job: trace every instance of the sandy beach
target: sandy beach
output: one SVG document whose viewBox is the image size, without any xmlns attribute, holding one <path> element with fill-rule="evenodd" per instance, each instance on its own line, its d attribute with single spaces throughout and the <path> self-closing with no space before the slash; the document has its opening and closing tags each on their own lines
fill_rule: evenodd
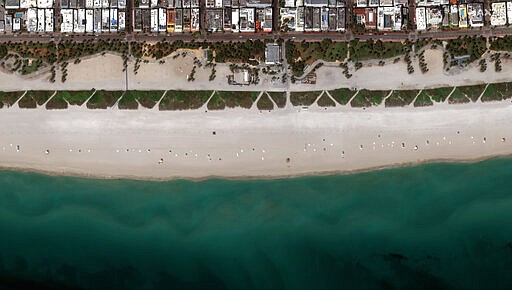
<svg viewBox="0 0 512 290">
<path fill-rule="evenodd" d="M 437 160 L 470 160 L 512 154 L 512 105 L 508 102 L 486 104 L 448 105 L 443 104 L 427 108 L 369 108 L 365 110 L 340 107 L 327 110 L 316 108 L 305 110 L 291 107 L 271 112 L 237 109 L 214 112 L 202 110 L 174 112 L 151 110 L 123 111 L 115 109 L 105 110 L 89 110 L 77 107 L 66 110 L 47 111 L 43 109 L 23 110 L 13 107 L 0 111 L 0 122 L 5 125 L 0 128 L 0 165 L 5 168 L 26 169 L 61 174 L 150 179 L 201 178 L 212 176 L 237 177 L 289 176 L 316 173 L 343 172 Z"/>
<path fill-rule="evenodd" d="M 174 89 L 185 90 L 228 90 L 232 91 L 249 90 L 278 90 L 301 91 L 329 90 L 342 87 L 379 90 L 400 89 L 420 89 L 437 87 L 456 86 L 511 81 L 512 59 L 502 59 L 502 72 L 496 72 L 491 64 L 485 72 L 480 72 L 478 64 L 473 64 L 461 71 L 447 72 L 443 71 L 442 52 L 438 49 L 430 49 L 425 52 L 425 57 L 428 64 L 429 71 L 424 74 L 420 72 L 417 61 L 413 62 L 415 73 L 408 75 L 405 62 L 391 63 L 390 59 L 385 66 L 367 65 L 356 71 L 350 71 L 354 75 L 349 79 L 345 78 L 338 63 L 327 63 L 317 71 L 317 84 L 283 84 L 280 80 L 272 81 L 272 75 L 260 74 L 260 83 L 256 85 L 242 86 L 228 85 L 226 76 L 231 74 L 228 64 L 219 63 L 216 67 L 217 75 L 214 81 L 209 81 L 211 69 L 204 66 L 198 68 L 193 82 L 187 81 L 187 76 L 194 65 L 193 58 L 189 56 L 176 58 L 168 57 L 163 65 L 156 61 L 141 64 L 137 74 L 134 74 L 134 62 L 129 62 L 127 71 L 122 73 L 123 63 L 120 56 L 108 53 L 83 59 L 79 64 L 70 63 L 68 67 L 68 75 L 66 83 L 60 82 L 60 70 L 57 74 L 55 83 L 49 83 L 49 73 L 42 74 L 32 77 L 25 77 L 0 71 L 0 90 L 6 91 L 29 90 L 90 90 L 90 88 L 112 90 L 170 90 Z"/>
</svg>

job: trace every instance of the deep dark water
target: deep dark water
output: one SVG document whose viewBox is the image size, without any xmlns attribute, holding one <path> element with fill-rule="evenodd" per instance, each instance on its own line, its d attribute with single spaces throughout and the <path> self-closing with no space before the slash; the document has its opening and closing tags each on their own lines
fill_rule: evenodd
<svg viewBox="0 0 512 290">
<path fill-rule="evenodd" d="M 5 171 L 0 173 L 0 289 L 448 289 L 512 289 L 512 159 L 498 159 L 472 164 L 433 164 L 339 176 L 304 177 L 291 179 L 230 181 L 225 180 L 152 182 L 121 180 L 97 180 L 67 177 L 57 177 Z"/>
</svg>

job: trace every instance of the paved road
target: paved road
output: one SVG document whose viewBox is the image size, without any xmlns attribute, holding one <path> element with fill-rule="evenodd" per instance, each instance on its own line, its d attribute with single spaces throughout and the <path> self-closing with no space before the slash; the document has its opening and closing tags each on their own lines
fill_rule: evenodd
<svg viewBox="0 0 512 290">
<path fill-rule="evenodd" d="M 305 41 L 319 41 L 325 38 L 329 38 L 335 41 L 347 41 L 357 38 L 361 40 L 366 40 L 370 39 L 386 41 L 394 41 L 413 40 L 429 38 L 442 39 L 451 39 L 467 35 L 467 36 L 482 35 L 487 37 L 494 36 L 512 35 L 512 27 L 504 27 L 502 28 L 462 29 L 450 31 L 433 31 L 402 33 L 385 33 L 356 35 L 351 32 L 341 33 L 306 33 L 302 32 L 274 33 L 256 33 L 252 34 L 240 33 L 215 33 L 203 35 L 195 37 L 191 34 L 176 34 L 172 35 L 160 34 L 108 34 L 104 33 L 100 34 L 86 34 L 62 35 L 58 33 L 50 34 L 5 34 L 0 36 L 0 43 L 9 41 L 13 42 L 34 41 L 45 42 L 66 40 L 83 41 L 104 39 L 126 41 L 147 42 L 164 40 L 199 41 L 217 42 L 218 41 L 245 41 L 249 39 L 255 40 L 276 39 L 281 38 L 285 40 Z"/>
</svg>

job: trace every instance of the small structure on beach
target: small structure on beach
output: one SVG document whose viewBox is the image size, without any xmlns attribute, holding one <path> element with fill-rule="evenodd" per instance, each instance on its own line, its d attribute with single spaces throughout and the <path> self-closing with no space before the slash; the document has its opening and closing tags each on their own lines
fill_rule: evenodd
<svg viewBox="0 0 512 290">
<path fill-rule="evenodd" d="M 265 64 L 269 65 L 273 65 L 280 64 L 281 62 L 281 49 L 279 45 L 275 43 L 269 43 L 266 45 L 265 52 Z"/>
</svg>

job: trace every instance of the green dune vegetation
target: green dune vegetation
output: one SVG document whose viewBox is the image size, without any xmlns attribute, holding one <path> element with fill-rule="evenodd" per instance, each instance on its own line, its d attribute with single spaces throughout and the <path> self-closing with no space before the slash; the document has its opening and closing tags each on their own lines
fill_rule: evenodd
<svg viewBox="0 0 512 290">
<path fill-rule="evenodd" d="M 341 88 L 337 89 L 328 91 L 332 98 L 341 105 L 346 105 L 354 95 L 357 91 L 355 90 L 350 89 L 346 88 Z"/>
<path fill-rule="evenodd" d="M 138 109 L 139 104 L 146 108 L 150 109 L 154 107 L 160 99 L 165 92 L 160 90 L 152 91 L 142 91 L 132 90 L 130 91 L 126 91 L 123 96 L 119 101 L 118 105 L 119 109 Z"/>
<path fill-rule="evenodd" d="M 453 91 L 448 100 L 449 103 L 452 104 L 457 104 L 466 103 L 470 102 L 470 101 L 462 91 L 457 87 L 453 90 Z"/>
<path fill-rule="evenodd" d="M 471 102 L 476 102 L 484 90 L 485 89 L 485 85 L 475 85 L 473 86 L 466 86 L 456 87 L 450 97 L 448 101 L 451 104 L 467 103 L 473 101 Z"/>
<path fill-rule="evenodd" d="M 20 108 L 37 108 L 37 106 L 40 106 L 44 104 L 52 95 L 55 91 L 27 91 L 25 95 L 18 101 L 18 104 Z"/>
<path fill-rule="evenodd" d="M 214 93 L 212 97 L 210 99 L 207 105 L 208 110 L 221 110 L 225 109 L 226 105 L 224 99 L 218 94 Z"/>
<path fill-rule="evenodd" d="M 226 108 L 252 108 L 255 103 L 258 110 L 272 110 L 286 107 L 287 101 L 286 92 L 230 91 L 213 91 L 209 90 L 189 91 L 169 90 L 164 96 L 164 91 L 110 91 L 93 89 L 89 91 L 34 91 L 0 92 L 0 108 L 9 107 L 18 103 L 20 108 L 35 108 L 45 104 L 46 109 L 65 109 L 72 105 L 82 105 L 87 101 L 86 106 L 90 109 L 105 109 L 113 106 L 118 102 L 119 109 L 136 109 L 140 106 L 147 108 L 153 108 L 158 104 L 160 110 L 189 110 L 198 109 L 206 104 L 208 110 L 221 110 Z M 384 101 L 385 107 L 399 107 L 413 104 L 414 107 L 424 107 L 447 101 L 451 104 L 459 104 L 476 102 L 481 98 L 482 102 L 498 101 L 512 99 L 512 82 L 499 83 L 417 90 L 355 90 L 343 88 L 327 91 L 314 91 L 290 92 L 290 103 L 294 106 L 310 106 L 316 103 L 320 107 L 334 107 L 338 104 L 359 108 L 364 107 L 378 106 Z"/>
<path fill-rule="evenodd" d="M 504 82 L 506 83 L 499 83 L 489 84 L 486 89 L 482 96 L 481 100 L 482 102 L 497 101 L 503 100 L 507 99 L 512 98 L 512 83 L 508 82 Z"/>
<path fill-rule="evenodd" d="M 399 107 L 408 105 L 412 103 L 414 99 L 418 94 L 420 90 L 394 90 L 390 96 L 385 100 L 385 106 L 388 107 Z"/>
<path fill-rule="evenodd" d="M 384 90 L 369 90 L 363 89 L 358 92 L 356 96 L 352 99 L 351 104 L 352 107 L 367 107 L 376 106 L 382 103 L 383 99 L 390 93 L 390 91 Z"/>
<path fill-rule="evenodd" d="M 433 104 L 433 103 L 430 97 L 425 91 L 426 90 L 422 90 L 415 100 L 414 105 L 415 107 L 419 107 L 432 106 Z"/>
<path fill-rule="evenodd" d="M 473 102 L 476 102 L 479 98 L 481 94 L 482 94 L 486 87 L 485 83 L 481 85 L 463 86 L 457 88 L 465 95 L 465 96 Z"/>
<path fill-rule="evenodd" d="M 172 90 L 167 92 L 163 99 L 160 101 L 159 108 L 161 110 L 181 110 L 198 109 L 206 103 L 212 94 L 214 92 L 209 90 L 191 91 L 184 91 Z"/>
<path fill-rule="evenodd" d="M 6 107 L 10 107 L 14 105 L 19 98 L 24 94 L 24 91 L 16 91 L 14 92 L 0 92 L 0 108 Z"/>
<path fill-rule="evenodd" d="M 251 108 L 253 104 L 256 100 L 260 92 L 254 91 L 216 91 L 208 103 L 206 107 L 210 110 L 220 110 L 226 107 L 230 108 L 234 108 L 238 107 L 247 109 Z"/>
<path fill-rule="evenodd" d="M 423 90 L 424 93 L 430 97 L 432 101 L 439 103 L 444 102 L 453 89 L 452 87 L 441 87 L 443 88 L 427 89 Z"/>
<path fill-rule="evenodd" d="M 286 106 L 287 100 L 286 96 L 286 92 L 269 92 L 267 91 L 268 96 L 272 99 L 277 106 L 279 108 L 283 108 Z"/>
<path fill-rule="evenodd" d="M 321 91 L 307 91 L 305 92 L 290 92 L 290 100 L 293 106 L 309 106 L 313 104 L 321 93 L 323 92 Z"/>
<path fill-rule="evenodd" d="M 265 93 L 263 93 L 260 98 L 257 102 L 257 108 L 260 110 L 272 110 L 274 109 L 274 105 L 269 96 Z"/>
<path fill-rule="evenodd" d="M 95 92 L 95 93 L 89 100 L 86 105 L 88 109 L 106 109 L 112 107 L 120 98 L 123 95 L 123 91 L 113 91 L 99 90 Z"/>
<path fill-rule="evenodd" d="M 46 104 L 46 109 L 64 109 L 68 108 L 68 105 L 73 105 L 80 106 L 94 93 L 94 89 L 89 91 L 58 91 Z"/>
<path fill-rule="evenodd" d="M 318 98 L 317 103 L 318 106 L 323 107 L 335 107 L 336 105 L 336 103 L 330 98 L 326 92 L 323 92 L 320 98 Z"/>
</svg>

